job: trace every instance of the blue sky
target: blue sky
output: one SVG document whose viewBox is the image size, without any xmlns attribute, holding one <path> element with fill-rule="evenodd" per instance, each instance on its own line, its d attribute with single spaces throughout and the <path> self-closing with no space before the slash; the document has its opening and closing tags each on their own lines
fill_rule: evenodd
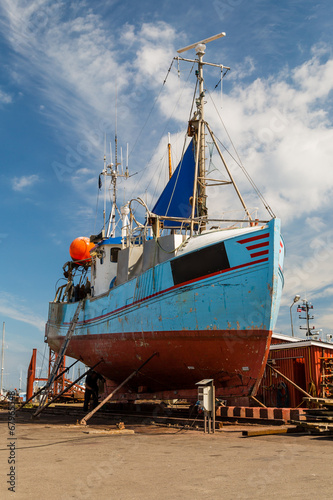
<svg viewBox="0 0 333 500">
<path fill-rule="evenodd" d="M 289 307 L 296 292 L 314 302 L 315 328 L 323 328 L 323 336 L 332 331 L 333 259 L 332 201 L 333 169 L 332 93 L 333 81 L 332 37 L 333 5 L 331 1 L 300 1 L 228 0 L 179 2 L 128 1 L 78 2 L 0 0 L 0 54 L 1 212 L 0 245 L 1 253 L 0 320 L 6 322 L 5 387 L 17 386 L 21 370 L 24 379 L 33 347 L 39 348 L 38 367 L 42 363 L 44 327 L 47 317 L 48 301 L 52 300 L 71 241 L 77 236 L 89 235 L 100 229 L 101 218 L 96 216 L 97 176 L 103 167 L 104 133 L 110 141 L 114 135 L 116 87 L 118 95 L 118 139 L 123 148 L 129 143 L 131 172 L 138 174 L 126 182 L 126 196 L 142 195 L 151 203 L 164 181 L 160 168 L 167 132 L 171 133 L 175 158 L 181 149 L 180 135 L 185 128 L 191 99 L 191 79 L 188 66 L 180 65 L 180 80 L 173 69 L 163 90 L 162 84 L 177 48 L 223 31 L 227 37 L 207 45 L 206 60 L 230 66 L 231 70 L 223 82 L 222 101 L 219 88 L 214 88 L 219 79 L 219 72 L 207 71 L 206 85 L 214 99 L 244 164 L 274 211 L 281 219 L 287 251 L 285 266 L 286 282 L 277 331 L 290 334 Z M 250 207 L 260 206 L 242 175 L 235 168 L 234 175 Z M 224 140 L 222 123 L 213 116 L 211 102 L 207 107 L 216 135 Z M 211 210 L 220 210 L 221 197 L 213 192 Z M 295 332 L 300 323 L 294 314 Z"/>
</svg>

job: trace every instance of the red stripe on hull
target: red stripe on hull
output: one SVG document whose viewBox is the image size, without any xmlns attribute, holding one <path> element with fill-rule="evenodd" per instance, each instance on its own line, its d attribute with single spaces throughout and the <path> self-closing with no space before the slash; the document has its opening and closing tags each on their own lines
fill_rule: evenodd
<svg viewBox="0 0 333 500">
<path fill-rule="evenodd" d="M 266 364 L 272 332 L 256 330 L 228 330 L 224 331 L 204 330 L 206 331 L 151 332 L 122 334 L 110 333 L 95 335 L 73 336 L 68 347 L 67 354 L 75 358 L 81 357 L 84 363 L 91 366 L 103 358 L 99 371 L 106 377 L 120 383 L 154 352 L 158 353 L 131 382 L 130 390 L 137 391 L 139 386 L 144 386 L 150 392 L 170 390 L 193 389 L 198 381 L 205 378 L 213 378 L 219 395 L 226 397 L 255 395 Z M 64 337 L 49 339 L 50 346 L 57 351 Z"/>
<path fill-rule="evenodd" d="M 266 234 L 262 234 L 252 237 L 237 241 L 238 243 L 243 244 L 259 240 L 259 239 L 263 239 L 269 237 L 269 233 L 264 233 Z"/>
<path fill-rule="evenodd" d="M 252 252 L 252 250 L 264 247 L 269 246 L 269 241 L 265 241 L 267 242 L 258 243 L 260 244 L 251 245 L 246 247 L 249 251 L 251 250 Z"/>
<path fill-rule="evenodd" d="M 268 250 L 264 250 L 264 251 L 257 252 L 250 254 L 251 258 L 258 257 L 263 255 L 267 255 L 269 252 Z"/>
</svg>

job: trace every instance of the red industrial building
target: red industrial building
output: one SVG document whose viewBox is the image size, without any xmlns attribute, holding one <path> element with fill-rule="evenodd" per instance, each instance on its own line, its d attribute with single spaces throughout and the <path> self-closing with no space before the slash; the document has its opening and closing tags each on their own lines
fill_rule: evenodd
<svg viewBox="0 0 333 500">
<path fill-rule="evenodd" d="M 270 350 L 269 359 L 256 398 L 266 406 L 271 407 L 289 407 L 294 408 L 307 405 L 303 400 L 304 391 L 313 397 L 328 398 L 333 398 L 333 344 L 316 340 L 304 340 L 274 333 Z M 284 376 L 279 375 L 276 370 Z M 297 388 L 302 389 L 303 393 Z"/>
</svg>

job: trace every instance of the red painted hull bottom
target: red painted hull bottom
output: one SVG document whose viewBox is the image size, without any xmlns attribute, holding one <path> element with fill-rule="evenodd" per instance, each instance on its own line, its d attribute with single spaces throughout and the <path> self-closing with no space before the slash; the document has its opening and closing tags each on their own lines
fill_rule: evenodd
<svg viewBox="0 0 333 500">
<path fill-rule="evenodd" d="M 152 393 L 170 391 L 193 390 L 196 383 L 205 378 L 213 378 L 217 395 L 224 398 L 243 397 L 256 394 L 267 360 L 272 332 L 260 330 L 207 330 L 205 331 L 195 331 L 128 333 L 108 333 L 96 335 L 73 336 L 68 347 L 66 354 L 77 359 L 81 357 L 86 366 L 92 366 L 102 359 L 97 369 L 102 375 L 118 384 L 122 382 L 136 369 L 155 352 L 158 352 L 130 382 L 124 391 Z M 51 348 L 58 352 L 63 341 L 63 337 L 47 338 Z"/>
</svg>

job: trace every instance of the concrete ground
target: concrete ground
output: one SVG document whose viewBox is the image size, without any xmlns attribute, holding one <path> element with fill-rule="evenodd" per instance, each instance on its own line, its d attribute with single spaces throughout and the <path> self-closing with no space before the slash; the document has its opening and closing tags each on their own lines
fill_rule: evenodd
<svg viewBox="0 0 333 500">
<path fill-rule="evenodd" d="M 0 416 L 0 499 L 99 499 L 135 500 L 258 499 L 324 499 L 332 497 L 333 442 L 331 437 L 290 434 L 243 438 L 241 432 L 244 426 L 226 425 L 214 434 L 208 435 L 199 430 L 180 430 L 168 427 L 147 425 L 127 425 L 126 429 L 135 430 L 132 434 L 107 434 L 108 430 L 116 428 L 106 418 L 96 418 L 86 429 L 76 425 L 77 416 L 52 417 L 46 416 L 36 421 L 32 420 L 30 415 L 23 412 L 16 413 L 14 434 L 10 435 L 7 411 L 2 409 Z M 7 490 L 11 483 L 7 483 L 11 465 L 7 463 L 11 458 L 15 458 L 15 480 L 15 493 Z"/>
</svg>

